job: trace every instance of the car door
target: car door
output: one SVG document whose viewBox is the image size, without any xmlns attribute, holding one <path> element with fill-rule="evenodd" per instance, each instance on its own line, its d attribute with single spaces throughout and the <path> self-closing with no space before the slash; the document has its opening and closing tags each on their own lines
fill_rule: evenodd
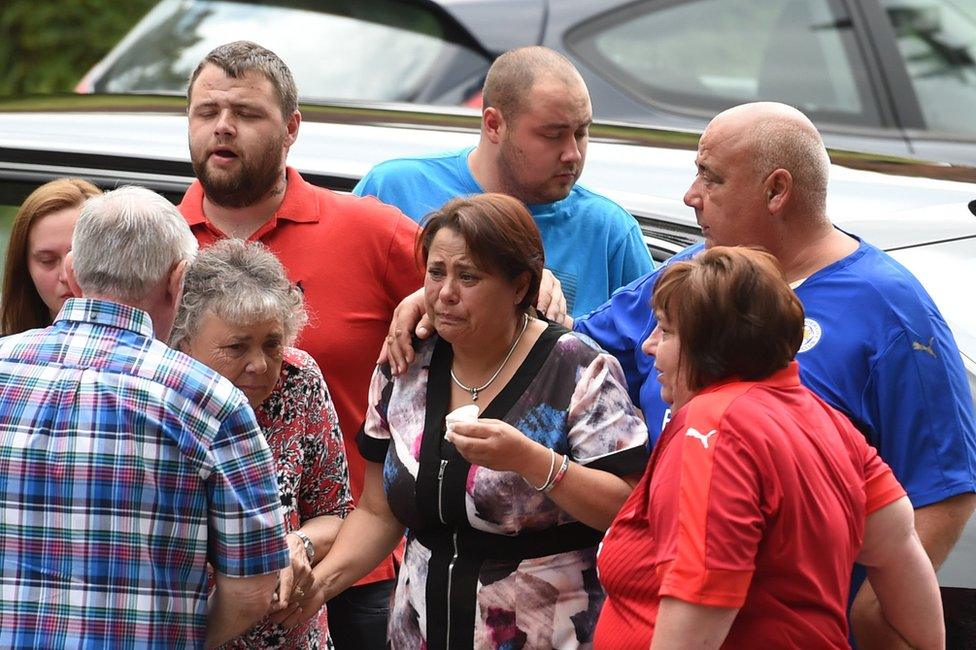
<svg viewBox="0 0 976 650">
<path fill-rule="evenodd" d="M 866 0 L 854 6 L 861 12 L 866 27 L 865 33 L 878 55 L 896 118 L 906 133 L 911 153 L 920 158 L 942 162 L 976 165 L 976 30 L 976 3 L 958 0 Z"/>
<path fill-rule="evenodd" d="M 783 101 L 802 109 L 822 129 L 830 146 L 904 156 L 911 153 L 892 109 L 872 44 L 864 40 L 863 16 L 847 0 L 644 0 L 618 4 L 612 8 L 591 1 L 589 14 L 570 15 L 570 5 L 582 12 L 581 1 L 553 8 L 546 42 L 561 41 L 588 76 L 596 115 L 674 126 L 700 128 L 719 110 L 745 102 L 763 100 Z M 604 97 L 599 92 L 611 89 Z"/>
</svg>

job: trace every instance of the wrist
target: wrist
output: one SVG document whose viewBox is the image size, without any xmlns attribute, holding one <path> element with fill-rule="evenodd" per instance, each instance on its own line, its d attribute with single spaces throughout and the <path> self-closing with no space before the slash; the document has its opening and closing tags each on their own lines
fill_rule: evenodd
<svg viewBox="0 0 976 650">
<path fill-rule="evenodd" d="M 312 541 L 307 534 L 300 530 L 293 530 L 287 534 L 293 539 L 289 543 L 297 543 L 299 547 L 309 561 L 312 562 L 316 555 L 316 549 Z"/>
</svg>

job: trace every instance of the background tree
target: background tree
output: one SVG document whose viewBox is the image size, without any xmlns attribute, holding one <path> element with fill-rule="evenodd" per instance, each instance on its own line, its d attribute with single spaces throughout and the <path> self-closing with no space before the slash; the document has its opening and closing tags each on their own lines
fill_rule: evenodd
<svg viewBox="0 0 976 650">
<path fill-rule="evenodd" d="M 154 5 L 156 0 L 0 0 L 0 95 L 16 95 L 38 93 L 69 92 L 86 72 L 113 47 L 136 22 Z"/>
</svg>

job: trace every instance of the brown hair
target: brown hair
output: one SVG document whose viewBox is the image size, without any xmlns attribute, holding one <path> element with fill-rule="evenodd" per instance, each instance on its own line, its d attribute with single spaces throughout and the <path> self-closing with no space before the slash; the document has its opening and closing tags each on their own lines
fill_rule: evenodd
<svg viewBox="0 0 976 650">
<path fill-rule="evenodd" d="M 669 265 L 657 282 L 653 293 L 652 306 L 665 317 L 676 330 L 680 339 L 679 364 L 688 363 L 689 388 L 695 392 L 718 381 L 732 377 L 748 380 L 762 379 L 783 368 L 795 357 L 803 338 L 804 310 L 798 298 L 786 283 L 775 257 L 765 251 L 742 247 L 720 247 L 709 248 L 691 261 L 677 262 Z"/>
<path fill-rule="evenodd" d="M 464 239 L 472 259 L 482 268 L 496 272 L 512 282 L 524 272 L 529 273 L 528 290 L 519 305 L 524 311 L 536 304 L 544 265 L 544 252 L 540 233 L 531 215 L 521 201 L 507 195 L 495 193 L 487 193 L 464 198 L 454 199 L 426 217 L 417 241 L 417 256 L 426 264 L 431 244 L 439 231 L 444 227 L 457 233 Z"/>
<path fill-rule="evenodd" d="M 12 223 L 5 264 L 0 312 L 0 334 L 5 336 L 34 328 L 45 327 L 51 324 L 50 312 L 38 293 L 28 271 L 28 239 L 33 223 L 42 217 L 62 210 L 79 206 L 89 197 L 101 194 L 101 190 L 87 181 L 75 177 L 51 181 L 39 187 L 27 197 L 20 207 Z"/>
<path fill-rule="evenodd" d="M 249 71 L 258 72 L 270 81 L 275 90 L 282 115 L 286 120 L 298 109 L 298 93 L 296 84 L 290 70 L 277 54 L 255 43 L 248 41 L 236 41 L 219 46 L 208 53 L 191 74 L 187 91 L 187 101 L 191 100 L 192 86 L 206 65 L 210 64 L 219 68 L 229 77 L 237 79 L 241 78 Z"/>
</svg>

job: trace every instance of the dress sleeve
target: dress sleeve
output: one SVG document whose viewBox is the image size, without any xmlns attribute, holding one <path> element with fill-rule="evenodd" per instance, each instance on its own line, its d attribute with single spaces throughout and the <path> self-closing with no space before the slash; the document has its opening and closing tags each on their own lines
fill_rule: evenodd
<svg viewBox="0 0 976 650">
<path fill-rule="evenodd" d="M 647 460 L 647 429 L 627 394 L 623 373 L 616 359 L 605 353 L 598 353 L 587 367 L 583 368 L 570 402 L 567 416 L 568 432 L 567 436 L 572 458 L 582 465 L 620 475 L 639 473 L 643 471 Z"/>
<path fill-rule="evenodd" d="M 349 483 L 349 474 L 344 445 L 338 417 L 322 374 L 316 363 L 309 357 L 308 364 L 302 370 L 303 386 L 299 393 L 308 396 L 308 412 L 305 416 L 303 440 L 304 458 L 308 465 L 303 468 L 298 497 L 298 507 L 302 521 L 315 517 L 326 515 L 347 516 L 352 507 L 352 499 Z"/>
<path fill-rule="evenodd" d="M 388 364 L 377 365 L 373 374 L 369 390 L 367 410 L 364 423 L 357 435 L 357 445 L 362 456 L 368 461 L 381 463 L 385 461 L 391 438 L 387 415 L 393 387 L 393 378 Z"/>
<path fill-rule="evenodd" d="M 732 431 L 704 426 L 694 426 L 689 419 L 672 444 L 680 445 L 680 454 L 673 454 L 674 462 L 680 463 L 677 502 L 678 524 L 673 529 L 676 536 L 674 560 L 660 568 L 662 583 L 660 594 L 697 604 L 721 607 L 742 607 L 755 569 L 755 561 L 764 531 L 762 474 L 754 454 Z"/>
<path fill-rule="evenodd" d="M 208 559 L 218 573 L 230 577 L 249 577 L 277 571 L 288 565 L 288 549 L 284 538 L 285 532 L 275 472 L 275 461 L 249 406 L 243 402 L 223 421 L 211 447 L 212 466 L 206 481 L 209 511 Z"/>
</svg>

